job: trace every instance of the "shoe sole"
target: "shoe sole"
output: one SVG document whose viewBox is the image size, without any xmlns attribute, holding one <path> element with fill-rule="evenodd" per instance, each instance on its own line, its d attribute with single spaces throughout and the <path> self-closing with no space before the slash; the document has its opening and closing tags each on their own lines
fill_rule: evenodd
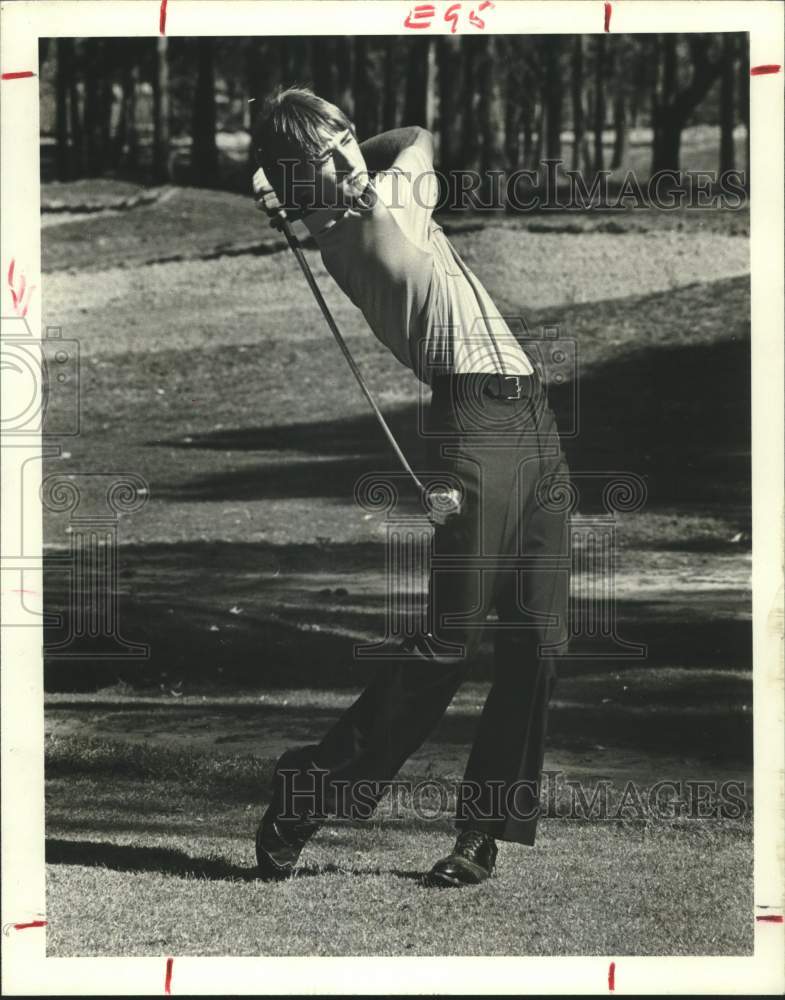
<svg viewBox="0 0 785 1000">
<path fill-rule="evenodd" d="M 282 881 L 292 876 L 295 870 L 293 866 L 286 865 L 284 866 L 278 864 L 265 848 L 261 846 L 260 840 L 261 826 L 257 830 L 255 845 L 255 850 L 257 862 L 257 867 L 260 873 L 259 877 L 268 881 Z"/>
<path fill-rule="evenodd" d="M 492 876 L 489 876 L 474 882 L 468 882 L 457 878 L 453 878 L 443 873 L 430 873 L 426 879 L 426 885 L 438 888 L 461 888 L 472 887 L 480 885 Z"/>
<path fill-rule="evenodd" d="M 283 881 L 293 876 L 295 869 L 292 867 L 281 867 L 275 861 L 267 852 L 257 846 L 256 852 L 257 866 L 259 873 L 259 878 L 266 881 Z"/>
</svg>

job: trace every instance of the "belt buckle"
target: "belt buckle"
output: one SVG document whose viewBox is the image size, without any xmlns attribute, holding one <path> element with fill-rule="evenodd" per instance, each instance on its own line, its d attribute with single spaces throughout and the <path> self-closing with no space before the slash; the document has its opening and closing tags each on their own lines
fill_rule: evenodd
<svg viewBox="0 0 785 1000">
<path fill-rule="evenodd" d="M 515 400 L 520 400 L 522 396 L 522 386 L 520 376 L 503 375 L 499 374 L 500 390 L 500 398 L 510 401 Z M 507 390 L 502 396 L 501 389 L 502 383 L 506 383 Z M 510 389 L 512 383 L 515 389 Z"/>
</svg>

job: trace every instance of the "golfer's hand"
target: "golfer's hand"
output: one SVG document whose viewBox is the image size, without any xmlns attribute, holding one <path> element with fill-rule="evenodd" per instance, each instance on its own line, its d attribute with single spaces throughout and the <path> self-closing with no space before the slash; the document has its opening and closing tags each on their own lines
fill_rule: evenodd
<svg viewBox="0 0 785 1000">
<path fill-rule="evenodd" d="M 462 499 L 460 491 L 439 486 L 435 489 L 429 490 L 427 494 L 427 503 L 429 518 L 434 525 L 445 525 L 450 518 L 461 513 Z"/>
<path fill-rule="evenodd" d="M 256 198 L 256 207 L 271 217 L 277 215 L 281 208 L 279 201 L 263 170 L 260 168 L 253 174 L 252 181 L 254 194 Z"/>
</svg>

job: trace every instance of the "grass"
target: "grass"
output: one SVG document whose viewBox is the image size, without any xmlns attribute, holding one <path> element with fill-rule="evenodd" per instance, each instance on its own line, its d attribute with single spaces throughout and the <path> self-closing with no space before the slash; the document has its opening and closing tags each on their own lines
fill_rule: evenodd
<svg viewBox="0 0 785 1000">
<path fill-rule="evenodd" d="M 449 812 L 428 820 L 405 808 L 367 823 L 328 823 L 305 849 L 297 877 L 284 884 L 267 884 L 254 878 L 253 835 L 260 813 L 259 803 L 271 763 L 240 757 L 217 760 L 200 755 L 129 749 L 121 744 L 54 741 L 50 746 L 47 810 L 48 907 L 47 950 L 48 955 L 385 955 L 750 954 L 753 936 L 751 826 L 748 820 L 542 820 L 536 848 L 501 843 L 497 875 L 483 887 L 456 892 L 427 889 L 422 876 L 451 847 L 453 836 Z"/>
</svg>

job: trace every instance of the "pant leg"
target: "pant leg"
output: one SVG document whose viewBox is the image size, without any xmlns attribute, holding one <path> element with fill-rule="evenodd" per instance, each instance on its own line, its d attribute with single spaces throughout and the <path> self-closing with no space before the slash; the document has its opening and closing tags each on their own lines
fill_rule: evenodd
<svg viewBox="0 0 785 1000">
<path fill-rule="evenodd" d="M 537 430 L 543 461 L 536 466 L 524 461 L 519 470 L 530 482 L 520 484 L 523 502 L 517 518 L 510 519 L 503 541 L 503 553 L 522 553 L 528 561 L 518 573 L 500 573 L 496 599 L 500 622 L 520 621 L 520 628 L 494 628 L 495 674 L 478 726 L 464 778 L 456 825 L 479 828 L 497 838 L 532 845 L 535 839 L 539 807 L 539 790 L 544 754 L 548 705 L 556 680 L 556 666 L 551 647 L 566 638 L 570 560 L 568 544 L 568 514 L 561 504 L 543 502 L 537 488 L 541 475 L 555 475 L 566 480 L 569 473 L 559 445 L 554 417 L 547 407 L 539 414 Z"/>
<path fill-rule="evenodd" d="M 388 661 L 378 667 L 374 680 L 324 737 L 313 757 L 327 773 L 327 787 L 370 782 L 376 789 L 363 788 L 363 802 L 379 801 L 385 781 L 389 781 L 438 723 L 464 677 L 479 644 L 488 612 L 495 601 L 505 615 L 525 616 L 512 596 L 517 593 L 516 573 L 499 572 L 498 555 L 515 555 L 522 537 L 528 551 L 553 552 L 557 530 L 563 530 L 566 519 L 529 508 L 542 466 L 541 453 L 558 443 L 554 423 L 546 440 L 534 434 L 530 410 L 522 400 L 512 404 L 488 402 L 489 412 L 469 414 L 474 425 L 463 429 L 446 449 L 438 435 L 431 439 L 441 451 L 441 466 L 459 479 L 465 492 L 462 512 L 435 529 L 433 555 L 442 565 L 431 573 L 429 585 L 429 611 L 432 631 L 439 642 L 462 649 L 461 654 L 421 660 Z M 499 632 L 495 650 L 496 678 L 481 718 L 465 779 L 483 784 L 486 796 L 496 782 L 540 773 L 545 730 L 545 710 L 550 693 L 552 662 L 527 670 L 518 669 L 521 662 L 537 663 L 535 637 L 546 632 L 529 629 Z M 523 605 L 541 616 L 557 605 L 561 592 L 551 571 L 521 574 Z M 530 843 L 534 837 L 527 824 L 520 829 L 507 817 L 492 824 L 495 836 Z M 513 404 L 518 417 L 507 424 L 504 440 L 489 448 L 486 427 L 508 414 Z M 444 401 L 437 401 L 436 426 L 458 431 L 458 416 Z"/>
<path fill-rule="evenodd" d="M 378 795 L 366 787 L 362 789 L 363 801 L 381 798 L 383 782 L 391 780 L 409 756 L 422 744 L 438 723 L 467 672 L 479 644 L 495 587 L 495 564 L 480 574 L 472 562 L 483 553 L 500 551 L 515 474 L 515 459 L 520 449 L 520 435 L 513 434 L 506 446 L 489 450 L 477 441 L 477 434 L 463 424 L 450 396 L 435 396 L 430 410 L 429 471 L 447 471 L 461 482 L 463 489 L 462 512 L 434 529 L 433 560 L 448 560 L 448 569 L 431 570 L 428 593 L 429 622 L 435 638 L 429 645 L 436 653 L 428 659 L 388 661 L 377 667 L 374 679 L 325 736 L 314 753 L 314 759 L 326 772 L 326 786 L 336 788 L 338 783 L 372 782 L 379 788 Z M 505 414 L 504 404 L 488 402 L 497 414 Z M 532 440 L 528 446 L 534 454 L 535 444 Z"/>
<path fill-rule="evenodd" d="M 360 818 L 367 817 L 383 795 L 386 783 L 391 781 L 404 763 L 425 740 L 442 717 L 464 676 L 465 668 L 461 663 L 431 661 L 424 658 L 389 660 L 378 665 L 374 678 L 357 699 L 337 721 L 314 750 L 314 760 L 325 772 L 325 811 L 329 814 L 340 812 Z"/>
</svg>

